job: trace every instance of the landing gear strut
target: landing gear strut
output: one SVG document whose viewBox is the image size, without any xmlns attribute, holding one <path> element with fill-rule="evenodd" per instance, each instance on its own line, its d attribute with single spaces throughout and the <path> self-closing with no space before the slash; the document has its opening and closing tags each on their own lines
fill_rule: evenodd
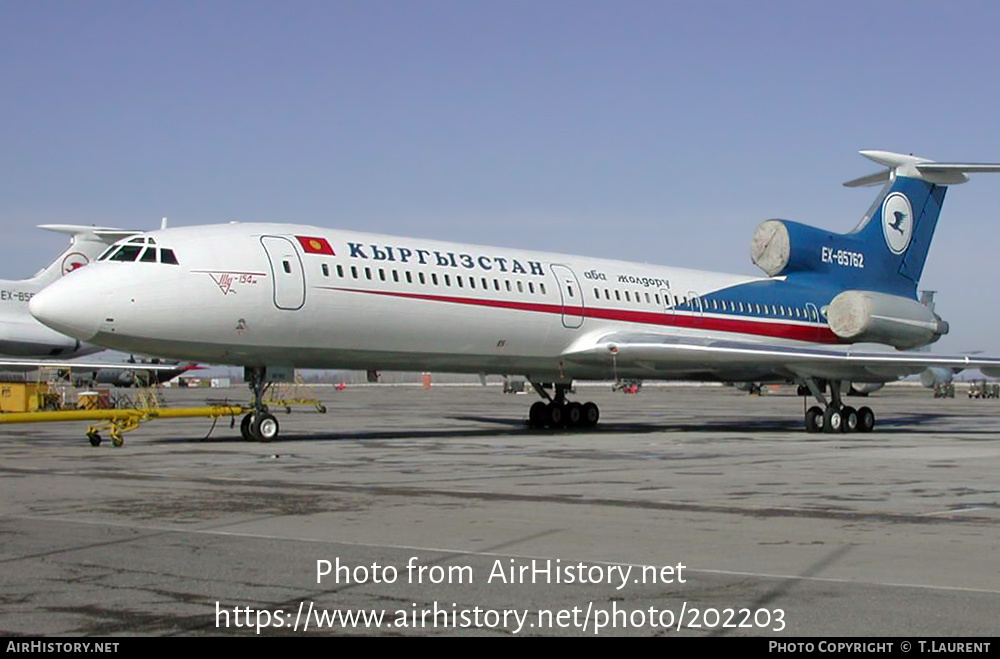
<svg viewBox="0 0 1000 659">
<path fill-rule="evenodd" d="M 830 401 L 828 401 L 822 389 L 813 378 L 809 378 L 804 381 L 804 385 L 823 407 L 813 406 L 808 409 L 805 414 L 805 424 L 807 432 L 813 433 L 824 432 L 828 433 L 847 432 L 871 432 L 875 425 L 875 416 L 870 407 L 864 406 L 858 409 L 849 406 L 843 405 L 841 397 L 841 380 L 829 380 Z"/>
<path fill-rule="evenodd" d="M 266 405 L 263 401 L 264 396 L 272 384 L 266 380 L 266 367 L 246 367 L 245 375 L 253 397 L 252 406 L 254 411 L 248 414 L 241 420 L 240 429 L 241 435 L 245 441 L 254 441 L 269 442 L 277 438 L 279 431 L 279 425 L 277 419 L 269 413 Z"/>
<path fill-rule="evenodd" d="M 530 407 L 528 425 L 533 429 L 550 428 L 587 428 L 595 426 L 599 422 L 600 414 L 598 406 L 591 402 L 581 404 L 577 402 L 570 402 L 566 400 L 566 394 L 571 385 L 557 383 L 552 386 L 556 394 L 552 395 L 540 384 L 532 381 L 531 383 L 537 393 L 549 402 L 537 401 Z"/>
</svg>

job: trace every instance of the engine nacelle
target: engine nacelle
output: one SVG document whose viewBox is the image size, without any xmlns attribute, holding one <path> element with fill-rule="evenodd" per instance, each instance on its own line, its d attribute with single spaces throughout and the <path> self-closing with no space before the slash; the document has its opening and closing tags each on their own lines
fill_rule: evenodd
<svg viewBox="0 0 1000 659">
<path fill-rule="evenodd" d="M 921 384 L 926 388 L 934 388 L 935 386 L 949 384 L 954 380 L 954 373 L 951 369 L 940 367 L 929 367 L 920 373 Z"/>
<path fill-rule="evenodd" d="M 830 329 L 840 338 L 850 343 L 865 342 L 876 342 L 890 345 L 900 349 L 912 349 L 933 343 L 948 332 L 948 325 L 929 309 L 914 300 L 877 292 L 852 290 L 840 293 L 829 304 L 826 314 Z"/>
<path fill-rule="evenodd" d="M 849 395 L 867 396 L 883 388 L 886 384 L 880 383 L 852 382 L 848 394 Z"/>
</svg>

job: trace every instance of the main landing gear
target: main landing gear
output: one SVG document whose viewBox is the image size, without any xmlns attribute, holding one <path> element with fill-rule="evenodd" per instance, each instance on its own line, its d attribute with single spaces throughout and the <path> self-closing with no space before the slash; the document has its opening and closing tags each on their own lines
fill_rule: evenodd
<svg viewBox="0 0 1000 659">
<path fill-rule="evenodd" d="M 537 401 L 530 407 L 528 423 L 529 427 L 536 429 L 549 428 L 553 429 L 562 428 L 587 428 L 595 426 L 599 422 L 600 414 L 598 406 L 592 402 L 581 404 L 577 402 L 570 402 L 565 399 L 566 393 L 571 385 L 555 383 L 553 387 L 555 393 L 554 397 L 540 384 L 532 382 L 532 387 L 549 402 Z"/>
<path fill-rule="evenodd" d="M 830 402 L 814 379 L 810 378 L 805 380 L 804 385 L 815 398 L 822 404 L 822 408 L 814 405 L 805 412 L 805 424 L 807 432 L 813 433 L 824 432 L 828 433 L 849 432 L 858 432 L 867 433 L 873 430 L 876 422 L 874 413 L 870 407 L 864 406 L 858 409 L 842 403 L 841 396 L 841 380 L 829 380 L 829 389 L 831 397 Z"/>
<path fill-rule="evenodd" d="M 266 367 L 246 367 L 245 372 L 247 381 L 252 393 L 253 399 L 252 405 L 253 411 L 244 416 L 240 424 L 241 435 L 245 441 L 251 441 L 270 442 L 277 438 L 279 431 L 279 425 L 275 416 L 269 413 L 267 407 L 263 402 L 263 397 L 272 384 L 266 380 Z"/>
</svg>

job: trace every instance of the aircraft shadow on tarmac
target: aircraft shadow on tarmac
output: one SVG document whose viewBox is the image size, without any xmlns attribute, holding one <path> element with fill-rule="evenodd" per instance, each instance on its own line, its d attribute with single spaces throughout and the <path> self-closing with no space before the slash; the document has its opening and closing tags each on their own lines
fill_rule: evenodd
<svg viewBox="0 0 1000 659">
<path fill-rule="evenodd" d="M 872 442 L 886 436 L 933 434 L 944 432 L 970 439 L 980 436 L 994 438 L 997 432 L 990 428 L 955 428 L 942 431 L 937 421 L 948 418 L 946 414 L 917 413 L 880 418 L 877 431 L 870 434 L 804 434 L 799 420 L 769 418 L 730 420 L 708 420 L 696 423 L 653 423 L 645 422 L 627 423 L 603 422 L 595 428 L 558 430 L 536 430 L 528 428 L 525 420 L 482 416 L 450 416 L 449 420 L 498 426 L 491 428 L 408 429 L 310 432 L 285 431 L 274 443 L 332 441 L 435 440 L 466 438 L 514 438 L 523 436 L 592 437 L 610 434 L 643 435 L 661 433 L 717 434 L 722 433 L 745 434 L 748 441 L 755 440 L 754 434 L 762 432 L 789 434 L 808 441 L 852 441 L 860 444 Z M 152 443 L 213 443 L 242 441 L 228 428 L 216 428 L 204 438 L 163 438 L 145 441 Z"/>
</svg>

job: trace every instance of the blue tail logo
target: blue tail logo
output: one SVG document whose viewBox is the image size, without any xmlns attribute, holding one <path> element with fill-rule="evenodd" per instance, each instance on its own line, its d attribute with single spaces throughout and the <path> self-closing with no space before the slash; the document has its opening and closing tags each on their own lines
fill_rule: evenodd
<svg viewBox="0 0 1000 659">
<path fill-rule="evenodd" d="M 886 243 L 891 252 L 898 255 L 905 252 L 911 241 L 913 225 L 912 220 L 912 208 L 909 200 L 904 194 L 896 192 L 887 196 L 882 207 L 883 231 Z"/>
</svg>

